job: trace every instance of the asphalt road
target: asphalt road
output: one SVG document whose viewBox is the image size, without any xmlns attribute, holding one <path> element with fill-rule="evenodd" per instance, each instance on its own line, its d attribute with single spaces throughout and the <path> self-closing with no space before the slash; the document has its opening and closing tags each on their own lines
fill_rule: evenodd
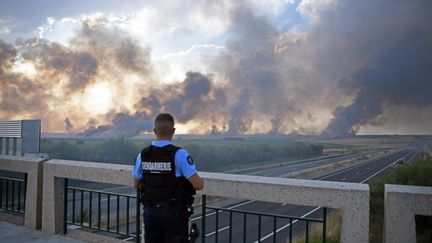
<svg viewBox="0 0 432 243">
<path fill-rule="evenodd" d="M 206 215 L 206 242 L 219 242 L 229 242 L 230 236 L 233 242 L 251 242 L 256 242 L 260 237 L 263 242 L 273 242 L 274 228 L 276 228 L 276 242 L 285 242 L 291 229 L 294 235 L 297 235 L 305 230 L 305 222 L 294 220 L 290 222 L 293 224 L 292 230 L 291 228 L 289 219 L 277 219 L 275 223 L 273 217 L 260 217 L 253 215 L 249 215 L 245 216 L 239 213 L 233 213 L 231 218 L 232 224 L 229 224 L 229 213 L 221 211 L 217 213 L 208 211 Z M 342 170 L 316 179 L 334 181 L 357 182 L 363 183 L 382 172 L 397 160 L 403 157 L 411 158 L 417 149 L 408 147 L 407 149 L 378 158 L 347 169 Z M 323 212 L 321 208 L 314 208 L 296 205 L 270 203 L 251 200 L 247 201 L 240 201 L 228 206 L 231 209 L 251 211 L 274 214 L 279 214 L 299 217 L 318 218 L 322 218 Z M 379 150 L 371 150 L 359 153 L 349 154 L 341 156 L 295 163 L 282 166 L 276 166 L 264 169 L 252 169 L 243 174 L 275 177 L 282 176 L 297 171 L 338 162 L 344 160 L 362 158 Z M 108 211 L 111 219 L 115 219 L 117 215 L 116 209 L 117 203 L 115 196 L 110 198 L 110 209 L 108 209 L 108 199 L 104 196 L 101 203 L 102 221 L 106 220 Z M 133 195 L 135 190 L 130 187 L 121 186 L 108 189 L 114 192 Z M 201 208 L 196 208 L 195 214 L 192 219 L 192 222 L 197 223 L 201 231 Z M 125 219 L 125 204 L 123 198 L 120 203 L 120 217 Z M 135 214 L 136 206 L 131 202 L 129 210 L 131 216 Z M 93 200 L 92 212 L 98 212 L 96 200 Z M 83 202 L 83 208 L 88 211 L 88 197 Z M 135 224 L 129 224 L 130 232 L 134 232 Z M 71 203 L 68 204 L 69 219 L 71 219 Z M 77 214 L 80 210 L 80 203 L 76 202 L 76 208 Z M 119 227 L 120 231 L 125 231 L 126 226 L 124 224 Z M 218 229 L 216 234 L 216 213 L 218 218 Z M 260 220 L 262 227 L 257 227 Z M 78 193 L 75 200 L 79 199 Z M 72 200 L 71 194 L 68 200 Z M 114 226 L 111 230 L 117 230 Z M 126 189 L 130 193 L 125 193 Z M 93 217 L 97 216 L 93 213 Z"/>
<path fill-rule="evenodd" d="M 233 214 L 231 228 L 229 222 L 229 212 L 218 212 L 218 232 L 216 235 L 216 214 L 209 211 L 206 218 L 206 242 L 216 242 L 216 236 L 219 242 L 229 242 L 230 233 L 231 231 L 232 242 L 258 242 L 258 216 L 246 216 L 246 227 L 243 214 Z M 405 158 L 410 159 L 416 152 L 416 148 L 408 148 L 398 152 L 392 153 L 382 157 L 368 161 L 359 165 L 330 174 L 316 179 L 319 180 L 349 182 L 365 183 L 371 178 L 381 173 L 395 162 L 401 158 Z M 280 214 L 299 217 L 322 218 L 323 213 L 321 208 L 316 208 L 296 205 L 269 203 L 250 200 L 251 201 L 242 201 L 228 207 L 233 209 L 266 213 Z M 274 223 L 273 218 L 267 217 L 261 217 L 260 238 L 262 242 L 273 242 L 273 227 Z M 286 242 L 289 235 L 290 228 L 290 224 L 289 220 L 278 219 L 276 223 L 276 242 Z M 306 230 L 304 221 L 293 221 L 293 226 L 292 230 L 294 236 Z M 201 226 L 201 217 L 197 215 L 191 220 Z M 244 234 L 244 228 L 246 228 L 246 234 Z"/>
</svg>

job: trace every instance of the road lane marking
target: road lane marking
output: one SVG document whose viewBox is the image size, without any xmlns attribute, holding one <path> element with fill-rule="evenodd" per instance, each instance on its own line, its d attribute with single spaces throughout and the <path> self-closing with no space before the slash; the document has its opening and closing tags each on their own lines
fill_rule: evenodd
<svg viewBox="0 0 432 243">
<path fill-rule="evenodd" d="M 361 182 L 359 183 L 363 183 L 367 181 L 371 178 L 375 176 L 384 170 L 393 165 L 394 165 L 395 162 L 399 160 L 397 160 L 391 163 L 390 164 L 379 171 L 375 173 Z"/>
<path fill-rule="evenodd" d="M 288 204 L 289 203 L 285 203 L 281 205 L 282 207 Z"/>
<path fill-rule="evenodd" d="M 256 201 L 257 200 L 250 200 L 236 205 L 234 205 L 226 209 L 231 209 L 245 205 Z M 199 216 L 195 218 L 190 219 L 192 220 L 190 221 L 201 219 L 202 217 L 203 216 Z M 209 216 L 216 214 L 216 212 L 214 212 L 206 214 L 206 217 Z M 225 210 L 223 210 L 218 210 L 218 212 L 221 212 Z"/>
<path fill-rule="evenodd" d="M 300 217 L 303 218 L 315 212 L 321 208 L 322 207 L 318 207 L 305 214 Z M 285 225 L 276 230 L 276 233 L 278 233 L 286 228 L 290 226 L 290 223 L 289 223 Z M 261 238 L 260 241 L 262 241 L 272 236 L 273 234 L 273 232 Z M 292 224 L 296 223 L 297 221 L 298 223 L 298 220 L 294 220 L 293 222 L 292 220 Z M 259 242 L 258 240 L 253 243 L 257 243 Z"/>
<path fill-rule="evenodd" d="M 229 228 L 231 226 L 226 226 L 226 227 L 219 229 L 218 232 L 220 232 Z M 213 232 L 206 234 L 206 237 L 210 236 L 216 233 L 216 231 L 213 231 Z"/>
<path fill-rule="evenodd" d="M 381 172 L 387 168 L 394 164 L 394 162 L 392 162 L 392 163 L 379 171 L 361 182 L 362 183 L 363 183 Z M 318 207 L 313 210 L 307 213 L 300 217 L 303 218 L 311 214 L 321 208 L 322 207 Z M 276 230 L 276 233 L 278 233 L 286 228 L 290 226 L 289 222 L 288 224 L 287 224 Z M 262 241 L 272 236 L 273 234 L 273 232 L 267 235 L 262 238 L 261 237 L 261 242 Z M 297 222 L 299 220 L 295 220 L 291 223 L 293 224 Z M 253 242 L 256 243 L 258 243 L 258 241 Z"/>
<path fill-rule="evenodd" d="M 343 169 L 334 173 L 330 173 L 329 175 L 324 175 L 326 176 L 316 178 L 316 180 L 322 180 L 322 179 L 330 177 L 335 175 L 338 174 L 354 169 L 364 165 L 368 163 L 372 163 L 373 161 L 374 160 L 371 160 L 367 161 L 357 165 Z"/>
</svg>

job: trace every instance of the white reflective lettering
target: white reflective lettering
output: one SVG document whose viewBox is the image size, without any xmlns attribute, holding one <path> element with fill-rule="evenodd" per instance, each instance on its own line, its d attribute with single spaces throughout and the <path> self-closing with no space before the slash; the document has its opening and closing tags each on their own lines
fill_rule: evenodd
<svg viewBox="0 0 432 243">
<path fill-rule="evenodd" d="M 142 162 L 142 166 L 143 170 L 152 171 L 170 171 L 172 170 L 170 162 Z"/>
</svg>

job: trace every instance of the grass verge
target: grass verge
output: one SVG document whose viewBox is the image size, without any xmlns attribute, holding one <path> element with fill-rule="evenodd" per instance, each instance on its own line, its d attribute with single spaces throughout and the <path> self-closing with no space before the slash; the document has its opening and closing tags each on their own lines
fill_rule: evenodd
<svg viewBox="0 0 432 243">
<path fill-rule="evenodd" d="M 371 192 L 370 209 L 370 242 L 374 243 L 383 241 L 383 225 L 384 203 L 384 185 L 387 184 L 413 185 L 418 186 L 432 186 L 432 157 L 426 156 L 423 154 L 421 159 L 418 159 L 408 164 L 400 165 L 392 169 L 388 172 L 381 176 L 376 178 L 369 183 Z M 417 242 L 432 242 L 431 235 L 431 221 L 429 216 L 424 219 L 417 220 Z"/>
</svg>

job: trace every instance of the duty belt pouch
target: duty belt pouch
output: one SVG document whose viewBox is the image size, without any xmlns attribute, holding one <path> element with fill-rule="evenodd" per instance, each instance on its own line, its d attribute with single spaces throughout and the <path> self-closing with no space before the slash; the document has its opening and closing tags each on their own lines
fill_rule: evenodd
<svg viewBox="0 0 432 243">
<path fill-rule="evenodd" d="M 188 207 L 183 207 L 179 210 L 180 216 L 182 219 L 187 220 L 190 218 L 193 213 L 194 210 L 192 206 Z"/>
</svg>

